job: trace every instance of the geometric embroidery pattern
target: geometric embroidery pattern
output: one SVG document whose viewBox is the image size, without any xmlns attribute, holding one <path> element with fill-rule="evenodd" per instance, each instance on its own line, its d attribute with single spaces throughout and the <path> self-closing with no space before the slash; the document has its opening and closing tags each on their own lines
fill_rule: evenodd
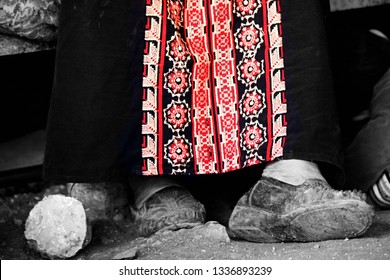
<svg viewBox="0 0 390 280">
<path fill-rule="evenodd" d="M 267 91 L 269 103 L 268 112 L 269 117 L 268 124 L 268 129 L 272 140 L 268 143 L 266 160 L 271 161 L 283 155 L 283 148 L 287 132 L 287 123 L 286 118 L 287 108 L 287 104 L 285 96 L 286 90 L 285 84 L 284 69 L 282 33 L 282 24 L 279 0 L 262 0 L 263 4 L 263 13 L 266 19 L 266 29 L 267 34 L 265 42 L 266 42 L 266 63 L 269 68 L 267 80 L 269 79 Z"/>
<path fill-rule="evenodd" d="M 238 102 L 239 98 L 236 77 L 234 50 L 234 38 L 230 28 L 233 24 L 233 15 L 232 11 L 233 7 L 231 1 L 223 0 L 215 0 L 210 3 L 210 12 L 212 25 L 210 26 L 212 31 L 209 36 L 212 48 L 213 93 L 215 98 L 215 105 L 217 112 L 216 117 L 217 129 L 219 133 L 217 140 L 220 153 L 221 172 L 226 172 L 240 168 L 240 159 L 241 153 L 239 139 L 239 115 Z"/>
<path fill-rule="evenodd" d="M 143 175 L 172 174 L 206 174 L 227 172 L 277 158 L 283 155 L 283 150 L 287 129 L 286 116 L 287 109 L 285 93 L 281 13 L 278 0 L 146 0 L 145 48 L 144 53 L 142 147 Z"/>
<path fill-rule="evenodd" d="M 203 173 L 208 174 L 213 173 L 217 173 L 219 169 L 219 163 L 217 149 L 217 133 L 214 120 L 214 115 L 212 89 L 211 51 L 208 36 L 210 27 L 208 24 L 208 5 L 207 1 L 191 0 L 186 0 L 185 15 L 184 15 L 186 24 L 185 28 L 189 49 L 194 58 L 193 71 L 192 105 L 193 109 L 193 134 L 195 146 L 194 155 L 196 160 L 195 167 L 195 173 Z"/>
<path fill-rule="evenodd" d="M 160 70 L 159 66 L 161 59 L 161 51 L 163 48 L 164 40 L 161 40 L 163 33 L 163 24 L 165 16 L 163 0 L 155 0 L 151 1 L 146 1 L 146 15 L 145 38 L 144 63 L 143 88 L 143 101 L 142 105 L 143 111 L 142 136 L 143 136 L 142 147 L 142 153 L 143 163 L 142 170 L 144 175 L 150 175 L 157 174 L 161 172 L 158 167 L 160 150 L 159 149 L 159 143 L 162 131 L 159 128 L 159 118 L 157 114 L 159 106 L 160 78 Z"/>
</svg>

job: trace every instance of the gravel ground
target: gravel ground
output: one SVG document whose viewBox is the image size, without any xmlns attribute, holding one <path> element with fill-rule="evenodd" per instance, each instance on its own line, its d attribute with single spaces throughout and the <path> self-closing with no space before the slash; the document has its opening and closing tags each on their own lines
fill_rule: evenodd
<svg viewBox="0 0 390 280">
<path fill-rule="evenodd" d="M 146 260 L 171 259 L 193 259 L 197 260 L 212 259 L 254 259 L 287 260 L 293 259 L 336 260 L 358 259 L 363 260 L 390 260 L 390 211 L 378 212 L 374 223 L 370 230 L 362 237 L 354 239 L 334 240 L 320 242 L 300 243 L 279 243 L 265 244 L 231 240 L 226 233 L 225 227 L 214 221 L 210 221 L 203 225 L 192 228 L 173 231 L 163 230 L 148 238 L 139 238 L 130 221 L 125 219 L 115 224 L 107 222 L 102 222 L 93 226 L 92 242 L 72 259 L 142 259 Z M 36 203 L 42 199 L 45 195 L 65 193 L 65 186 L 58 185 L 53 187 L 30 186 L 29 190 L 36 188 L 34 192 L 11 194 L 12 190 L 2 190 L 0 198 L 0 259 L 7 260 L 36 260 L 45 258 L 28 247 L 24 235 L 24 225 L 30 211 Z"/>
</svg>

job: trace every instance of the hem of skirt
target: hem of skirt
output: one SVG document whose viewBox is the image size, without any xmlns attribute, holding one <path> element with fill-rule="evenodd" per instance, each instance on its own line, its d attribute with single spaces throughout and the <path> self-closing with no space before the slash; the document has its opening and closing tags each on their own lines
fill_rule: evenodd
<svg viewBox="0 0 390 280">
<path fill-rule="evenodd" d="M 334 185 L 339 186 L 343 185 L 345 180 L 345 175 L 341 163 L 341 159 L 331 155 L 325 154 L 302 152 L 286 152 L 280 157 L 274 160 L 291 159 L 298 159 L 316 162 L 319 166 L 325 177 L 328 181 Z M 97 176 L 71 175 L 63 175 L 68 172 L 62 172 L 59 170 L 54 171 L 44 168 L 42 178 L 46 181 L 68 183 L 87 183 L 110 182 L 122 182 L 131 175 L 146 176 L 175 176 L 175 175 L 166 174 L 150 175 L 146 175 L 139 171 L 133 171 L 126 175 L 122 174 L 119 176 L 107 176 L 101 175 Z M 203 174 L 185 174 L 176 176 L 191 176 L 203 175 Z M 257 165 L 264 165 L 264 162 Z M 241 170 L 246 168 L 248 167 L 242 167 Z M 239 169 L 231 172 L 239 171 Z"/>
</svg>

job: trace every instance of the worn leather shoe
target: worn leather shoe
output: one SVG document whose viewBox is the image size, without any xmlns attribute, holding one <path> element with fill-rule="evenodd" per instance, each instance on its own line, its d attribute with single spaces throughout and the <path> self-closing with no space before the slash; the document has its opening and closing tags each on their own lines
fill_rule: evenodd
<svg viewBox="0 0 390 280">
<path fill-rule="evenodd" d="M 145 237 L 149 236 L 163 228 L 168 228 L 173 230 L 183 228 L 190 228 L 200 224 L 203 224 L 206 218 L 206 214 L 205 207 L 199 202 L 183 187 L 167 187 L 155 193 L 144 202 L 139 208 L 131 207 L 131 210 L 134 221 L 140 235 Z"/>
<path fill-rule="evenodd" d="M 337 191 L 333 189 L 323 180 L 313 179 L 306 180 L 302 185 L 296 186 L 285 183 L 269 177 L 263 177 L 239 200 L 233 211 L 229 221 L 229 227 L 234 237 L 256 242 L 304 242 L 357 237 L 365 233 L 372 223 L 375 215 L 373 207 L 366 202 L 365 194 L 357 191 Z"/>
</svg>

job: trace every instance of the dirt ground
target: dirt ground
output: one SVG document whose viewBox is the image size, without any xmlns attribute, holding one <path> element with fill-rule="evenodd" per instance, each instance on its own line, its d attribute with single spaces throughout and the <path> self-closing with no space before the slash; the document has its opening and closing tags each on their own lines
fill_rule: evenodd
<svg viewBox="0 0 390 280">
<path fill-rule="evenodd" d="M 300 260 L 308 259 L 315 260 L 347 260 L 351 259 L 368 260 L 390 260 L 390 211 L 378 212 L 374 223 L 370 230 L 362 237 L 354 239 L 336 240 L 308 243 L 279 243 L 263 244 L 229 239 L 224 226 L 215 221 L 209 221 L 205 224 L 192 228 L 177 230 L 163 230 L 148 238 L 138 237 L 130 222 L 126 218 L 117 224 L 104 222 L 94 225 L 91 243 L 77 254 L 73 259 L 129 259 L 152 260 L 165 259 L 196 260 L 213 259 L 217 260 L 234 259 Z M 65 187 L 61 186 L 45 188 L 41 191 L 0 196 L 0 260 L 37 260 L 45 258 L 28 247 L 24 235 L 24 224 L 29 212 L 37 202 L 41 200 L 45 195 L 65 193 Z"/>
</svg>

